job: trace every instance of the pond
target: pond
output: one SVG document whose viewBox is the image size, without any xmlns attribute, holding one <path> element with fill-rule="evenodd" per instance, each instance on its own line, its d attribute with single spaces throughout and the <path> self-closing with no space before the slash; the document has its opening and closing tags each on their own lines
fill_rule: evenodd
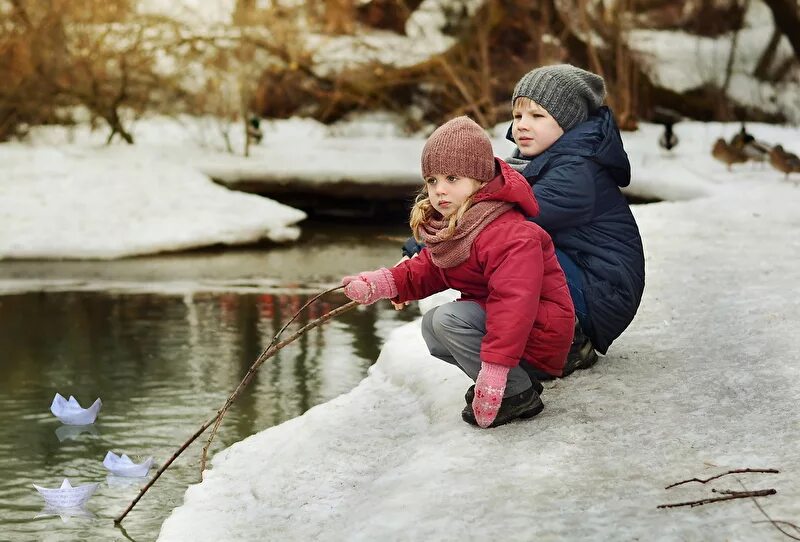
<svg viewBox="0 0 800 542">
<path fill-rule="evenodd" d="M 109 477 L 101 462 L 108 450 L 141 458 L 152 455 L 159 466 L 222 405 L 274 334 L 313 295 L 337 283 L 342 275 L 394 263 L 399 257 L 399 241 L 406 230 L 402 224 L 374 227 L 310 224 L 300 242 L 290 246 L 197 252 L 108 262 L 0 262 L 0 346 L 3 378 L 0 382 L 0 495 L 3 502 L 0 529 L 3 540 L 154 540 L 165 517 L 181 502 L 186 486 L 199 481 L 199 458 L 204 436 L 187 449 L 135 507 L 119 529 L 113 523 L 147 480 Z M 353 310 L 306 334 L 263 365 L 254 380 L 226 417 L 212 453 L 351 390 L 366 374 L 391 330 L 419 315 L 415 307 L 397 313 L 387 302 Z M 72 484 L 101 483 L 86 507 L 87 516 L 41 515 L 45 505 L 31 484 L 55 487 L 68 477 Z M 99 397 L 104 402 L 96 423 L 88 427 L 64 426 L 48 411 L 55 392 L 76 397 L 85 407 Z M 283 333 L 286 338 L 305 323 L 348 301 L 339 291 L 322 297 Z"/>
</svg>

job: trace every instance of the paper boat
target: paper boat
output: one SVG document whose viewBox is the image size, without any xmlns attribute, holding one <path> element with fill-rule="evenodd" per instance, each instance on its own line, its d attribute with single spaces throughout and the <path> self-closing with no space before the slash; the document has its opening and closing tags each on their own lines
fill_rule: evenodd
<svg viewBox="0 0 800 542">
<path fill-rule="evenodd" d="M 114 475 L 126 477 L 143 477 L 147 475 L 153 463 L 153 457 L 149 457 L 142 463 L 136 464 L 126 455 L 119 456 L 110 451 L 106 455 L 103 461 L 103 465 Z"/>
<path fill-rule="evenodd" d="M 51 412 L 63 423 L 67 425 L 84 425 L 94 423 L 102 404 L 99 398 L 87 409 L 82 408 L 74 397 L 70 396 L 68 400 L 57 392 L 50 407 Z"/>
<path fill-rule="evenodd" d="M 72 487 L 68 479 L 65 478 L 60 488 L 46 488 L 33 484 L 35 488 L 43 497 L 47 506 L 55 509 L 74 508 L 78 508 L 84 505 L 97 488 L 99 484 L 93 483 Z"/>
</svg>

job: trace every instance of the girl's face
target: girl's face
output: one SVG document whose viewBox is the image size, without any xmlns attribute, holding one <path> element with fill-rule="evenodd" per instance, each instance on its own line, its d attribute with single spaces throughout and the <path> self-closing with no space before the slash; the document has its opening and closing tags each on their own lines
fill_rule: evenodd
<svg viewBox="0 0 800 542">
<path fill-rule="evenodd" d="M 437 174 L 437 175 L 428 176 L 425 180 L 428 197 L 433 206 L 443 217 L 448 218 L 458 210 L 463 203 L 485 183 L 468 177 L 463 177 L 452 175 Z"/>
<path fill-rule="evenodd" d="M 543 152 L 562 136 L 564 132 L 555 119 L 541 106 L 529 98 L 519 97 L 513 107 L 512 135 L 522 155 L 529 157 L 537 156 Z"/>
</svg>

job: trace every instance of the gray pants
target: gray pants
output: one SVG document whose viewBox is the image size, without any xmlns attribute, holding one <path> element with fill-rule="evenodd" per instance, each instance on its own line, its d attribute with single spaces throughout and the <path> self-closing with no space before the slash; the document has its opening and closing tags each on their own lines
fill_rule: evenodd
<svg viewBox="0 0 800 542">
<path fill-rule="evenodd" d="M 478 303 L 470 301 L 457 301 L 441 305 L 427 312 L 423 317 L 421 329 L 423 337 L 432 355 L 458 367 L 475 382 L 481 366 L 480 351 L 482 340 L 486 333 L 485 323 L 486 319 L 485 311 Z M 518 395 L 532 386 L 530 375 L 519 365 L 509 371 L 504 397 Z"/>
</svg>

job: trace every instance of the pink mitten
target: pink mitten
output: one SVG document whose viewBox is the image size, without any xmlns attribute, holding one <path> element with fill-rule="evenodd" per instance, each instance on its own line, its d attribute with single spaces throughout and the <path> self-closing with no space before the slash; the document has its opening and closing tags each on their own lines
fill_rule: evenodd
<svg viewBox="0 0 800 542">
<path fill-rule="evenodd" d="M 482 362 L 475 386 L 475 393 L 472 406 L 476 421 L 480 427 L 485 428 L 490 426 L 494 420 L 500 408 L 506 385 L 509 367 L 489 362 Z"/>
<path fill-rule="evenodd" d="M 363 272 L 356 276 L 347 276 L 342 279 L 342 283 L 345 287 L 344 292 L 347 297 L 362 304 L 370 304 L 381 299 L 397 297 L 397 289 L 391 272 L 385 268 L 381 268 L 375 271 Z"/>
</svg>

